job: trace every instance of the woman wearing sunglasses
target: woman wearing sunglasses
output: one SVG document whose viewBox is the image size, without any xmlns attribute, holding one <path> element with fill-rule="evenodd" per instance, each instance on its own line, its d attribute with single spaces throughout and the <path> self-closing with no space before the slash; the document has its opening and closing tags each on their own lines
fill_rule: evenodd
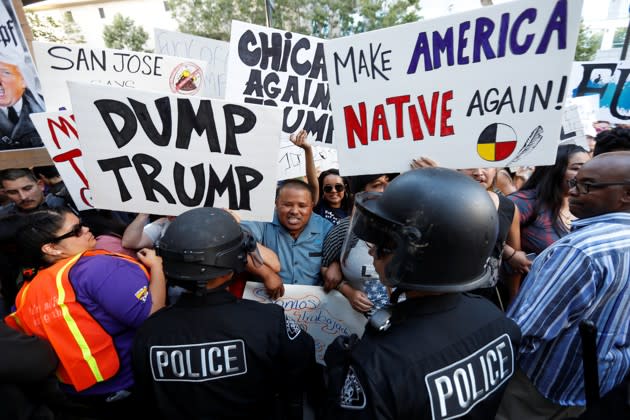
<svg viewBox="0 0 630 420">
<path fill-rule="evenodd" d="M 314 212 L 323 217 L 335 225 L 350 214 L 351 206 L 351 199 L 348 184 L 339 174 L 338 169 L 329 169 L 321 173 L 318 179 L 319 188 L 321 194 L 314 208 Z"/>
<path fill-rule="evenodd" d="M 57 371 L 62 390 L 74 401 L 88 408 L 89 415 L 98 418 L 112 418 L 122 413 L 127 415 L 136 411 L 131 395 L 134 382 L 131 367 L 131 346 L 136 330 L 150 314 L 165 306 L 165 284 L 161 259 L 153 250 L 143 249 L 136 254 L 140 262 L 130 257 L 94 249 L 96 241 L 89 229 L 82 224 L 76 215 L 64 209 L 51 209 L 32 213 L 23 217 L 16 234 L 16 240 L 24 266 L 34 268 L 16 297 L 16 310 L 4 319 L 8 325 L 27 334 L 37 336 L 51 343 L 60 361 Z"/>
</svg>

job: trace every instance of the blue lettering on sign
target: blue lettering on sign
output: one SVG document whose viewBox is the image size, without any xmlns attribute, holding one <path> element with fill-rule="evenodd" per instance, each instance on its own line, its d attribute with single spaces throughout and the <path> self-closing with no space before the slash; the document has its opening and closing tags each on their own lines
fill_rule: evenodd
<svg viewBox="0 0 630 420">
<path fill-rule="evenodd" d="M 502 386 L 514 374 L 514 357 L 512 345 L 508 335 L 504 334 L 469 356 L 439 370 L 432 372 L 425 376 L 425 382 L 430 398 L 433 420 L 444 420 L 462 416 L 470 411 L 475 405 L 484 400 Z"/>
<path fill-rule="evenodd" d="M 247 372 L 247 364 L 243 339 L 208 343 L 163 346 L 153 346 L 149 349 L 152 374 L 155 381 L 201 382 L 246 374 Z"/>
<path fill-rule="evenodd" d="M 536 21 L 538 11 L 534 8 L 525 9 L 512 20 L 510 13 L 506 12 L 501 17 L 498 23 L 487 17 L 479 17 L 472 22 L 465 21 L 456 26 L 449 27 L 442 31 L 424 32 L 419 32 L 406 74 L 416 74 L 421 59 L 426 72 L 438 69 L 445 63 L 449 66 L 466 64 L 479 62 L 483 59 L 488 60 L 504 57 L 508 51 L 514 55 L 523 55 L 535 47 L 535 54 L 546 54 L 553 41 L 557 39 L 557 50 L 563 50 L 567 48 L 567 0 L 558 0 L 547 21 L 544 31 L 540 34 L 533 33 L 528 31 L 528 26 Z M 470 48 L 466 49 L 469 40 L 472 41 Z M 472 48 L 472 60 L 468 56 Z"/>
</svg>

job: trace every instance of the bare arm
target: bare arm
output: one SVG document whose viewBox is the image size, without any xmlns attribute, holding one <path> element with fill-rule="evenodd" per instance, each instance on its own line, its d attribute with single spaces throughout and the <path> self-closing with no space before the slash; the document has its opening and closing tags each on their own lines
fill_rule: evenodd
<svg viewBox="0 0 630 420">
<path fill-rule="evenodd" d="M 144 213 L 139 213 L 133 221 L 126 228 L 122 238 L 122 246 L 131 249 L 139 249 L 149 247 L 153 247 L 153 241 L 144 232 L 144 227 L 149 219 L 149 215 Z"/>
<path fill-rule="evenodd" d="M 162 258 L 156 255 L 155 250 L 144 248 L 137 252 L 137 256 L 140 262 L 148 268 L 150 273 L 149 292 L 151 295 L 152 305 L 149 313 L 152 314 L 158 310 L 165 306 L 166 298 L 166 282 L 162 266 Z"/>
<path fill-rule="evenodd" d="M 316 205 L 319 199 L 320 194 L 317 173 L 314 162 L 314 157 L 312 147 L 308 140 L 307 132 L 304 130 L 300 130 L 299 132 L 290 136 L 290 140 L 297 146 L 303 149 L 305 154 L 306 174 L 308 184 L 313 188 L 314 194 L 314 205 Z"/>
<path fill-rule="evenodd" d="M 275 300 L 284 295 L 284 286 L 282 280 L 277 273 L 266 264 L 255 264 L 250 255 L 248 257 L 248 261 L 246 267 L 247 271 L 261 278 L 270 297 L 270 298 Z M 272 251 L 267 248 L 271 253 L 273 251 Z"/>
<path fill-rule="evenodd" d="M 281 270 L 281 266 L 279 258 L 276 253 L 272 250 L 257 242 L 257 248 L 263 259 L 264 264 L 268 266 L 272 270 L 276 273 L 279 273 Z"/>
</svg>

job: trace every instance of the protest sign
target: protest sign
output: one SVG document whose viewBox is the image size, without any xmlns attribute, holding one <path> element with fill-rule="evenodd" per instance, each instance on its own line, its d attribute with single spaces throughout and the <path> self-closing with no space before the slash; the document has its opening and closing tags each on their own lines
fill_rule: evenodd
<svg viewBox="0 0 630 420">
<path fill-rule="evenodd" d="M 226 99 L 235 101 L 279 107 L 284 111 L 282 126 L 283 140 L 288 141 L 289 135 L 303 129 L 307 131 L 311 139 L 324 145 L 332 146 L 333 138 L 333 127 L 330 112 L 330 104 L 326 68 L 324 61 L 324 43 L 320 39 L 276 29 L 259 26 L 237 21 L 232 21 L 229 61 L 229 75 L 226 88 Z"/>
<path fill-rule="evenodd" d="M 340 167 L 343 175 L 407 171 L 411 158 L 428 155 L 443 166 L 453 168 L 553 164 L 560 131 L 560 123 L 581 13 L 582 1 L 546 1 L 522 0 L 432 20 L 417 22 L 327 41 L 325 51 Z"/>
<path fill-rule="evenodd" d="M 585 129 L 584 124 L 580 118 L 580 116 L 577 105 L 565 105 L 563 111 L 560 138 L 560 144 L 576 144 L 588 150 L 589 148 L 585 133 Z"/>
<path fill-rule="evenodd" d="M 281 114 L 278 109 L 247 104 L 232 104 L 225 101 L 70 82 L 69 88 L 78 129 L 86 172 L 96 208 L 168 215 L 175 215 L 194 207 L 220 207 L 238 210 L 245 219 L 269 221 L 273 215 Z"/>
<path fill-rule="evenodd" d="M 628 78 L 630 71 L 630 62 L 574 62 L 569 85 L 571 96 L 576 97 L 595 95 L 599 100 L 599 105 L 597 111 L 597 119 L 614 123 L 626 124 L 630 123 L 630 82 Z"/>
<path fill-rule="evenodd" d="M 194 96 L 209 96 L 204 77 L 208 64 L 198 60 L 139 52 L 109 49 L 93 48 L 86 45 L 72 45 L 37 42 L 33 42 L 33 49 L 42 84 L 48 112 L 70 108 L 70 99 L 66 82 L 73 81 L 116 87 L 135 88 L 143 90 L 152 90 Z"/>
<path fill-rule="evenodd" d="M 225 92 L 226 78 L 229 48 L 229 43 L 227 42 L 178 32 L 159 29 L 155 29 L 154 34 L 156 53 L 188 58 L 195 59 L 206 62 L 208 67 L 205 73 L 205 81 L 207 88 L 207 94 L 212 97 L 219 98 L 225 98 Z"/>
<path fill-rule="evenodd" d="M 326 348 L 337 336 L 356 334 L 362 337 L 367 320 L 365 316 L 353 310 L 349 302 L 342 294 L 335 290 L 325 293 L 322 287 L 316 286 L 294 285 L 284 285 L 285 293 L 282 297 L 275 301 L 270 300 L 263 284 L 254 282 L 247 282 L 242 298 L 265 303 L 276 303 L 284 308 L 286 316 L 298 324 L 313 337 L 315 341 L 317 361 L 323 364 L 323 358 Z"/>
<path fill-rule="evenodd" d="M 72 111 L 59 111 L 61 112 L 31 114 L 31 118 L 61 177 L 76 206 L 79 211 L 93 209 L 92 198 L 83 163 L 82 153 L 75 121 Z"/>
<path fill-rule="evenodd" d="M 0 97 L 0 151 L 3 151 L 44 147 L 30 119 L 31 113 L 44 111 L 44 102 L 40 92 L 39 81 L 27 45 L 14 9 L 10 0 L 2 0 L 0 7 L 0 86 L 2 90 Z M 27 154 L 22 154 L 29 162 Z"/>
<path fill-rule="evenodd" d="M 303 149 L 295 146 L 290 142 L 282 142 L 280 148 L 278 171 L 278 180 L 302 177 L 306 175 L 306 164 L 305 155 Z M 333 168 L 338 169 L 337 150 L 327 147 L 322 147 L 315 144 L 312 146 L 315 166 L 318 172 Z"/>
</svg>

